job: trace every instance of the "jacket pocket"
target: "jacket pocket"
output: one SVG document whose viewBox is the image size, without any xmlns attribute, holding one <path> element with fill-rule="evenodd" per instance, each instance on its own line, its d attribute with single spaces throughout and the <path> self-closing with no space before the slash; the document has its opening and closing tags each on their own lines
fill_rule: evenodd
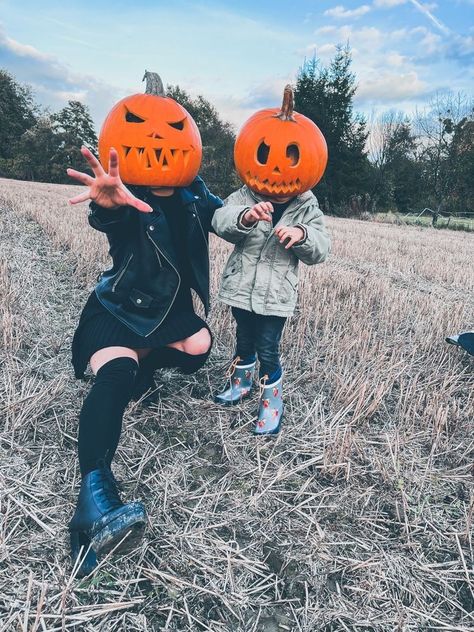
<svg viewBox="0 0 474 632">
<path fill-rule="evenodd" d="M 225 291 L 235 291 L 238 287 L 240 283 L 242 272 L 242 256 L 239 252 L 238 254 L 234 253 L 229 260 L 225 268 L 222 280 L 222 289 Z"/>
<path fill-rule="evenodd" d="M 281 303 L 287 303 L 296 302 L 297 293 L 298 287 L 298 275 L 290 269 L 286 274 L 283 280 L 280 290 L 278 294 L 278 298 Z"/>
<path fill-rule="evenodd" d="M 135 306 L 139 308 L 144 309 L 149 308 L 153 301 L 153 297 L 135 288 L 130 291 L 129 298 L 133 304 Z"/>
</svg>

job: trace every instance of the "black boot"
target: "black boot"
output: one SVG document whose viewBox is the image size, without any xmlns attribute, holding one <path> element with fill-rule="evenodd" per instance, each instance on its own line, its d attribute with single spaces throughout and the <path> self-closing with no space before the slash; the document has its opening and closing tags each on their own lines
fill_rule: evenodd
<svg viewBox="0 0 474 632">
<path fill-rule="evenodd" d="M 79 578 L 85 577 L 94 571 L 98 564 L 97 557 L 94 550 L 91 547 L 91 542 L 89 537 L 84 532 L 76 531 L 70 531 L 70 541 L 71 555 L 73 566 L 77 563 L 79 567 L 76 573 L 76 577 Z"/>
<path fill-rule="evenodd" d="M 71 552 L 75 563 L 82 545 L 83 549 L 81 566 L 78 576 L 84 576 L 95 567 L 94 555 L 98 557 L 103 556 L 113 549 L 117 552 L 123 552 L 133 549 L 142 537 L 145 529 L 147 518 L 144 506 L 138 502 L 124 504 L 120 499 L 115 479 L 110 469 L 105 464 L 90 472 L 83 478 L 76 508 L 74 515 L 69 525 L 71 540 Z M 92 552 L 86 555 L 87 546 L 90 541 Z"/>
</svg>

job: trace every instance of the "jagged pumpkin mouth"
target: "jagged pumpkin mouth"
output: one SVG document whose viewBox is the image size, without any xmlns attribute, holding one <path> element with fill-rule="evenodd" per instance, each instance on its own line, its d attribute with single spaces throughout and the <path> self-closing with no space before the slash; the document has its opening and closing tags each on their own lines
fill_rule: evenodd
<svg viewBox="0 0 474 632">
<path fill-rule="evenodd" d="M 153 169 L 163 171 L 169 171 L 176 167 L 187 167 L 193 147 L 185 149 L 178 148 L 156 147 L 152 148 L 141 146 L 134 147 L 132 146 L 122 145 L 122 157 L 125 163 L 138 163 L 142 169 Z"/>
<path fill-rule="evenodd" d="M 254 176 L 248 171 L 246 175 L 247 183 L 250 188 L 259 191 L 270 191 L 275 194 L 280 195 L 290 194 L 298 190 L 301 186 L 301 182 L 299 178 L 287 181 L 273 181 L 267 178 L 262 180 L 258 178 L 258 176 Z"/>
</svg>

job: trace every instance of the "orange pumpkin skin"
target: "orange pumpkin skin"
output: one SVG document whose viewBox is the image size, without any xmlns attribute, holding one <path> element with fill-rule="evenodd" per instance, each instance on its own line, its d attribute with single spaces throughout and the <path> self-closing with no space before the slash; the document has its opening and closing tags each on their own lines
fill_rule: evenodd
<svg viewBox="0 0 474 632">
<path fill-rule="evenodd" d="M 323 175 L 327 164 L 328 155 L 326 142 L 320 130 L 310 119 L 292 110 L 292 88 L 287 85 L 282 109 L 276 108 L 265 109 L 257 112 L 248 119 L 239 132 L 234 149 L 234 161 L 239 177 L 253 191 L 264 196 L 279 198 L 293 197 L 314 187 Z M 291 101 L 285 109 L 285 99 Z"/>
<path fill-rule="evenodd" d="M 188 186 L 198 174 L 202 157 L 202 145 L 199 130 L 189 113 L 179 104 L 171 98 L 155 94 L 136 94 L 123 99 L 116 104 L 105 119 L 99 137 L 99 157 L 104 169 L 108 170 L 109 151 L 112 146 L 118 151 L 120 176 L 124 183 L 156 187 L 179 187 Z"/>
</svg>

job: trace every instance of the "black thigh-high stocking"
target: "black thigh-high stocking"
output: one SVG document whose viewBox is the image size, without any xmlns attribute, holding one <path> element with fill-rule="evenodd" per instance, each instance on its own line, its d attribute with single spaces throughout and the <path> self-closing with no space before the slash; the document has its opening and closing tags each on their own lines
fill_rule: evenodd
<svg viewBox="0 0 474 632">
<path fill-rule="evenodd" d="M 171 347 L 166 347 L 156 351 L 154 355 L 154 369 L 167 368 L 176 368 L 185 374 L 192 374 L 199 370 L 205 363 L 209 356 L 211 351 L 211 346 L 206 353 L 196 355 L 192 355 Z"/>
<path fill-rule="evenodd" d="M 162 347 L 154 350 L 141 361 L 139 370 L 133 391 L 133 399 L 138 400 L 150 389 L 155 389 L 154 374 L 155 370 L 165 368 L 176 368 L 185 374 L 191 374 L 197 371 L 204 365 L 208 358 L 212 347 L 212 341 L 211 345 L 206 353 L 195 355 L 189 354 L 174 348 L 168 347 Z M 152 396 L 150 401 L 154 401 Z"/>
<path fill-rule="evenodd" d="M 89 472 L 98 467 L 98 462 L 103 460 L 110 466 L 120 439 L 124 410 L 131 399 L 135 380 L 138 369 L 138 364 L 134 359 L 127 357 L 122 357 L 110 361 L 103 365 L 97 373 L 94 383 L 83 404 L 79 420 L 79 427 L 78 448 L 81 473 L 83 477 Z"/>
</svg>

